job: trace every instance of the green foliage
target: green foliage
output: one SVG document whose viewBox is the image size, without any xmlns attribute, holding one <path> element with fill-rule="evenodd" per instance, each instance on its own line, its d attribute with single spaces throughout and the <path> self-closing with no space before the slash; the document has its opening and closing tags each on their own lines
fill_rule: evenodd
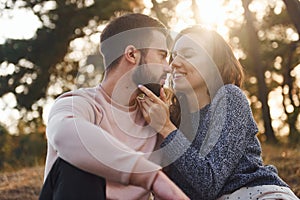
<svg viewBox="0 0 300 200">
<path fill-rule="evenodd" d="M 80 61 L 69 60 L 65 57 L 70 51 L 70 42 L 77 38 L 81 38 L 91 34 L 84 31 L 87 27 L 94 32 L 98 32 L 97 27 L 111 18 L 117 12 L 130 12 L 135 8 L 142 7 L 141 0 L 95 0 L 94 3 L 87 5 L 88 1 L 82 1 L 56 0 L 52 9 L 44 9 L 48 0 L 28 1 L 19 1 L 12 0 L 1 2 L 1 9 L 9 10 L 14 8 L 16 1 L 19 8 L 25 8 L 33 11 L 43 24 L 41 28 L 37 30 L 35 37 L 28 40 L 20 40 L 8 39 L 5 44 L 0 45 L 0 64 L 4 68 L 14 64 L 14 69 L 13 73 L 0 75 L 0 97 L 8 93 L 13 93 L 17 100 L 17 104 L 16 108 L 23 114 L 18 126 L 20 134 L 16 136 L 11 135 L 6 131 L 4 127 L 0 126 L 0 170 L 34 165 L 44 163 L 46 148 L 46 142 L 45 135 L 42 123 L 42 108 L 43 104 L 37 102 L 49 96 L 47 93 L 48 88 L 53 84 L 57 83 L 60 79 L 64 79 L 62 86 L 63 91 L 71 89 L 64 81 L 74 84 L 78 71 Z M 38 118 L 26 118 L 31 111 L 39 112 Z M 37 131 L 39 127 L 42 127 L 42 131 Z"/>
<path fill-rule="evenodd" d="M 46 0 L 20 1 L 10 0 L 0 2 L 0 6 L 7 11 L 13 9 L 17 4 L 19 8 L 25 8 L 33 11 L 42 23 L 42 27 L 38 29 L 34 37 L 27 40 L 8 39 L 4 44 L 0 45 L 0 64 L 2 68 L 14 65 L 14 72 L 0 75 L 0 97 L 8 93 L 13 93 L 17 100 L 17 104 L 16 108 L 20 111 L 21 117 L 18 124 L 19 132 L 18 136 L 11 135 L 6 131 L 4 127 L 0 126 L 0 170 L 34 165 L 44 163 L 46 148 L 46 142 L 42 118 L 43 103 L 44 99 L 52 95 L 56 97 L 57 93 L 53 94 L 48 93 L 48 88 L 55 84 L 60 83 L 62 91 L 71 90 L 70 85 L 74 85 L 76 77 L 78 72 L 80 60 L 72 60 L 66 58 L 70 51 L 70 43 L 77 38 L 84 38 L 100 31 L 96 28 L 106 22 L 118 12 L 132 12 L 134 8 L 142 8 L 142 0 L 96 0 L 91 4 L 86 4 L 93 1 L 77 0 L 57 0 L 52 2 L 54 6 L 50 9 L 46 9 L 45 5 L 50 2 Z M 39 117 L 27 117 L 32 112 L 38 112 Z M 94 70 L 96 74 L 100 70 Z M 36 131 L 41 127 L 42 131 Z"/>
<path fill-rule="evenodd" d="M 139 0 L 132 1 L 126 0 L 97 0 L 91 5 L 85 5 L 85 1 L 63 1 L 57 0 L 53 9 L 45 13 L 40 9 L 35 9 L 35 13 L 43 23 L 43 27 L 38 30 L 35 37 L 29 40 L 9 40 L 4 44 L 0 46 L 0 64 L 4 62 L 7 66 L 10 63 L 14 64 L 16 69 L 13 74 L 9 74 L 1 77 L 0 84 L 0 96 L 1 96 L 11 91 L 17 98 L 19 108 L 31 109 L 31 105 L 40 99 L 46 96 L 46 92 L 50 81 L 51 74 L 55 72 L 55 66 L 60 63 L 65 65 L 69 65 L 63 61 L 69 49 L 69 43 L 76 38 L 86 35 L 81 30 L 88 25 L 90 20 L 94 20 L 100 23 L 109 19 L 118 11 L 132 11 L 133 8 L 141 5 Z M 39 6 L 43 7 L 47 1 L 42 0 L 40 1 L 26 1 L 24 7 L 30 9 L 36 8 Z M 71 74 L 74 78 L 78 69 L 78 62 L 71 63 L 73 74 Z M 15 91 L 18 86 L 22 86 L 26 88 L 19 92 Z M 24 77 L 31 79 L 30 81 L 24 81 Z M 7 3 L 7 7 L 14 5 Z"/>
</svg>

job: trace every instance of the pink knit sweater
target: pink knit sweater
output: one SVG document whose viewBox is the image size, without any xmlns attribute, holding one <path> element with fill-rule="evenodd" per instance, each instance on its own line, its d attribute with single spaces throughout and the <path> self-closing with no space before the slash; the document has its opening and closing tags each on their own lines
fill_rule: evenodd
<svg viewBox="0 0 300 200">
<path fill-rule="evenodd" d="M 50 112 L 46 133 L 48 142 L 48 148 L 45 171 L 45 179 L 58 156 L 81 169 L 103 177 L 107 180 L 107 199 L 147 199 L 149 195 L 148 191 L 140 187 L 129 185 L 130 174 L 133 172 L 154 172 L 152 173 L 147 173 L 147 184 L 149 188 L 156 173 L 161 167 L 147 160 L 147 153 L 151 153 L 154 149 L 157 138 L 157 136 L 153 129 L 148 126 L 144 126 L 145 122 L 139 110 L 137 105 L 126 107 L 118 104 L 109 97 L 100 86 L 93 88 L 87 88 L 65 93 L 58 98 L 54 104 Z"/>
</svg>

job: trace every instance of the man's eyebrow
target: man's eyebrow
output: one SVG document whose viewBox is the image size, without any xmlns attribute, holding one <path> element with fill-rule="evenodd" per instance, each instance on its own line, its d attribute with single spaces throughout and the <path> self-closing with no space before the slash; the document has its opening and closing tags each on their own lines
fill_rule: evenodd
<svg viewBox="0 0 300 200">
<path fill-rule="evenodd" d="M 168 55 L 168 51 L 167 50 L 159 49 L 158 48 L 159 53 L 164 54 L 166 57 Z"/>
</svg>

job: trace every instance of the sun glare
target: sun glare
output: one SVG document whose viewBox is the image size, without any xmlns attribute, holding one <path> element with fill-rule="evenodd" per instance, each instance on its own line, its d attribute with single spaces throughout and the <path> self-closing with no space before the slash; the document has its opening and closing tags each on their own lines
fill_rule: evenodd
<svg viewBox="0 0 300 200">
<path fill-rule="evenodd" d="M 172 24 L 171 27 L 174 31 L 179 31 L 189 26 L 194 24 L 199 23 L 207 27 L 212 28 L 218 32 L 223 36 L 226 37 L 228 33 L 228 28 L 225 24 L 226 20 L 230 16 L 228 12 L 232 7 L 233 4 L 224 5 L 224 1 L 220 0 L 209 0 L 211 1 L 203 0 L 196 0 L 196 9 L 192 9 L 192 1 L 190 0 L 180 1 L 176 7 L 176 14 L 177 19 L 176 23 Z"/>
<path fill-rule="evenodd" d="M 2 15 L 0 19 L 0 44 L 4 43 L 7 38 L 18 39 L 29 39 L 33 37 L 37 29 L 42 26 L 42 24 L 32 11 L 24 9 L 18 9 L 20 10 L 15 10 L 7 12 L 3 11 Z"/>
<path fill-rule="evenodd" d="M 197 0 L 198 9 L 199 13 L 198 13 L 203 23 L 209 26 L 215 26 L 219 24 L 223 24 L 226 17 L 225 9 L 224 9 L 222 5 L 222 1 L 218 0 L 209 0 L 211 1 L 203 0 Z"/>
</svg>

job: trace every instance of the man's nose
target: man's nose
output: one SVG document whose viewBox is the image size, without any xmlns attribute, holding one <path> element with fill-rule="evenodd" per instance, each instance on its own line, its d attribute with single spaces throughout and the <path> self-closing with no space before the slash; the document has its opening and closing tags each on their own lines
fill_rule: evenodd
<svg viewBox="0 0 300 200">
<path fill-rule="evenodd" d="M 162 64 L 164 65 L 168 65 L 168 63 L 167 59 L 164 59 Z"/>
<path fill-rule="evenodd" d="M 172 71 L 172 69 L 171 64 L 170 66 L 167 62 L 164 66 L 164 72 L 169 73 L 173 72 Z"/>
</svg>

